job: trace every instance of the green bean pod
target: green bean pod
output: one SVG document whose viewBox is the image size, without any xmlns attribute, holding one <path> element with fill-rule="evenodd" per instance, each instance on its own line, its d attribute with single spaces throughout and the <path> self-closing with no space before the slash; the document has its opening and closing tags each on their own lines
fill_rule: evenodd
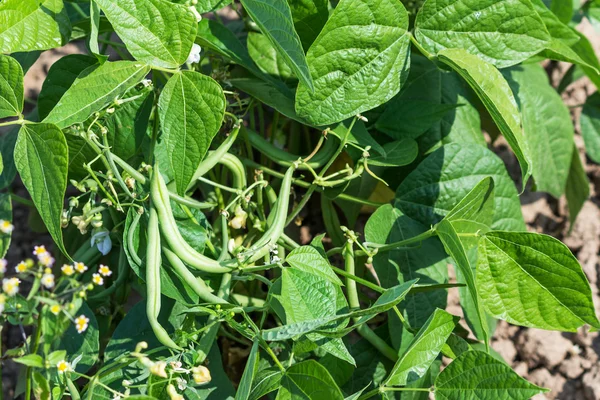
<svg viewBox="0 0 600 400">
<path fill-rule="evenodd" d="M 268 254 L 270 250 L 269 245 L 274 245 L 283 233 L 288 209 L 294 170 L 296 165 L 292 165 L 287 170 L 282 181 L 279 195 L 275 206 L 268 218 L 270 224 L 268 228 L 258 241 L 254 244 L 250 250 L 242 254 L 242 260 L 246 254 L 250 257 L 246 262 L 249 263 L 255 262 Z"/>
<path fill-rule="evenodd" d="M 206 285 L 202 279 L 195 276 L 191 273 L 181 259 L 169 249 L 163 246 L 163 253 L 175 271 L 192 289 L 203 301 L 213 304 L 228 304 L 226 301 L 212 293 L 212 289 Z"/>
<path fill-rule="evenodd" d="M 232 268 L 224 267 L 217 261 L 209 258 L 198 252 L 187 243 L 182 236 L 177 227 L 170 204 L 169 199 L 168 190 L 158 168 L 158 164 L 154 167 L 153 176 L 151 182 L 150 192 L 153 205 L 157 212 L 160 220 L 160 229 L 169 247 L 180 259 L 193 268 L 210 273 L 221 273 L 230 272 Z"/>
<path fill-rule="evenodd" d="M 240 129 L 240 125 L 238 123 L 230 134 L 217 149 L 213 151 L 209 151 L 208 155 L 204 159 L 198 166 L 186 191 L 188 191 L 192 189 L 198 178 L 204 175 L 213 168 L 214 168 L 216 164 L 220 162 L 224 155 L 228 153 L 229 150 L 235 141 L 237 137 L 238 133 Z"/>
<path fill-rule="evenodd" d="M 258 150 L 268 158 L 274 162 L 282 166 L 288 167 L 302 157 L 288 152 L 275 146 L 270 142 L 254 131 L 245 128 L 245 131 L 252 146 Z M 337 142 L 330 137 L 330 138 L 326 140 L 323 146 L 307 163 L 310 167 L 314 169 L 322 167 L 334 154 L 337 148 Z M 307 169 L 306 165 L 299 165 L 297 169 Z"/>
<path fill-rule="evenodd" d="M 183 350 L 170 337 L 166 331 L 158 321 L 158 317 L 161 309 L 161 283 L 160 279 L 161 257 L 161 251 L 158 215 L 155 209 L 151 207 L 149 215 L 146 256 L 146 287 L 147 291 L 146 310 L 148 320 L 156 337 L 163 345 L 178 350 Z"/>
</svg>

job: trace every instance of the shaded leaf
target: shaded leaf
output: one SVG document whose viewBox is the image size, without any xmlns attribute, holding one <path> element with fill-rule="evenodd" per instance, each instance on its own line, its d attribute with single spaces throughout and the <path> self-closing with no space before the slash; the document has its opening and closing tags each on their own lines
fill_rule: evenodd
<svg viewBox="0 0 600 400">
<path fill-rule="evenodd" d="M 24 101 L 23 70 L 20 64 L 14 58 L 0 54 L 0 119 L 8 117 L 20 116 L 23 109 Z"/>
<path fill-rule="evenodd" d="M 339 278 L 333 271 L 327 259 L 322 256 L 316 248 L 309 246 L 303 246 L 293 250 L 286 258 L 285 261 L 293 268 L 316 275 L 338 285 L 343 286 L 342 282 Z"/>
<path fill-rule="evenodd" d="M 329 15 L 328 4 L 328 0 L 288 0 L 289 5 L 291 10 L 295 28 L 302 43 L 304 49 L 308 50 L 321 31 L 327 20 Z"/>
<path fill-rule="evenodd" d="M 574 147 L 573 151 L 571 164 L 565 192 L 569 211 L 569 215 L 571 230 L 574 225 L 575 221 L 585 202 L 589 198 L 590 194 L 589 181 L 585 172 L 578 150 Z"/>
<path fill-rule="evenodd" d="M 308 360 L 293 365 L 287 369 L 281 379 L 281 387 L 276 398 L 278 400 L 319 400 L 323 399 L 334 400 L 343 400 L 344 398 L 341 391 L 327 370 L 317 362 L 313 360 Z"/>
<path fill-rule="evenodd" d="M 384 150 L 384 155 L 370 157 L 367 161 L 369 165 L 382 166 L 389 166 L 394 167 L 407 165 L 413 162 L 417 158 L 418 152 L 418 145 L 413 139 L 404 139 L 384 144 L 383 148 Z"/>
</svg>

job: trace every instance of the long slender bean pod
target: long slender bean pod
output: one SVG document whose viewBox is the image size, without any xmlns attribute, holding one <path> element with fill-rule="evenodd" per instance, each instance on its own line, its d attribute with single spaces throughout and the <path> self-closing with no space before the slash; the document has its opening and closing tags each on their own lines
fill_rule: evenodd
<svg viewBox="0 0 600 400">
<path fill-rule="evenodd" d="M 163 252 L 170 264 L 178 275 L 182 278 L 203 301 L 213 304 L 227 304 L 227 302 L 221 298 L 211 293 L 212 289 L 205 284 L 203 280 L 199 279 L 192 274 L 178 256 L 166 247 L 163 247 Z"/>
<path fill-rule="evenodd" d="M 246 262 L 251 263 L 256 261 L 268 254 L 270 250 L 269 246 L 276 244 L 279 237 L 283 234 L 289 203 L 293 174 L 296 167 L 293 164 L 286 172 L 282 181 L 279 196 L 274 208 L 270 213 L 274 216 L 269 215 L 268 220 L 270 224 L 268 228 L 258 241 L 252 247 L 248 252 L 242 253 L 242 259 L 247 255 L 251 256 Z"/>
<path fill-rule="evenodd" d="M 281 166 L 289 167 L 295 162 L 302 157 L 290 153 L 277 147 L 257 133 L 249 129 L 244 129 L 252 146 L 258 150 L 268 158 Z M 310 159 L 306 164 L 312 168 L 320 168 L 333 156 L 337 148 L 336 141 L 331 138 L 329 138 L 321 149 L 315 154 Z M 306 169 L 307 165 L 299 165 L 297 169 Z"/>
<path fill-rule="evenodd" d="M 193 176 L 190 184 L 187 189 L 188 191 L 192 189 L 194 185 L 198 178 L 204 175 L 213 168 L 214 168 L 217 163 L 219 163 L 223 156 L 228 153 L 229 150 L 235 141 L 237 137 L 242 122 L 238 122 L 235 126 L 233 130 L 227 138 L 217 149 L 213 151 L 209 151 L 208 155 L 204 159 L 199 165 Z"/>
<path fill-rule="evenodd" d="M 222 273 L 231 271 L 231 268 L 223 266 L 217 261 L 209 258 L 198 252 L 189 245 L 183 238 L 177 227 L 169 201 L 169 197 L 167 188 L 159 170 L 158 164 L 154 168 L 151 184 L 151 198 L 160 220 L 160 229 L 171 250 L 183 261 L 190 266 L 196 269 L 211 273 Z"/>
<path fill-rule="evenodd" d="M 160 279 L 161 257 L 161 251 L 158 215 L 154 208 L 151 207 L 149 215 L 146 257 L 146 283 L 147 295 L 146 306 L 147 318 L 156 337 L 162 344 L 173 349 L 182 350 L 170 337 L 166 331 L 159 322 L 158 319 L 161 307 L 161 283 Z"/>
</svg>

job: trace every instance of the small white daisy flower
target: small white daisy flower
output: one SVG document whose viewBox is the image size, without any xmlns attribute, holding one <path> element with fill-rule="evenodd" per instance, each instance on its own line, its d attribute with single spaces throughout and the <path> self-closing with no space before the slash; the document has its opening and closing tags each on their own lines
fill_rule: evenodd
<svg viewBox="0 0 600 400">
<path fill-rule="evenodd" d="M 45 253 L 45 254 L 39 256 L 39 261 L 41 265 L 45 267 L 50 267 L 54 265 L 55 260 L 49 253 Z"/>
<path fill-rule="evenodd" d="M 42 246 L 35 246 L 34 249 L 33 254 L 39 258 L 41 256 L 48 253 L 44 245 L 40 245 Z"/>
<path fill-rule="evenodd" d="M 58 315 L 61 311 L 62 309 L 60 305 L 56 304 L 55 304 L 50 307 L 50 313 L 51 311 L 54 315 Z"/>
<path fill-rule="evenodd" d="M 7 271 L 7 267 L 8 263 L 6 259 L 0 259 L 0 274 L 5 274 Z"/>
<path fill-rule="evenodd" d="M 74 274 L 75 272 L 75 270 L 72 265 L 64 264 L 61 268 L 62 273 L 67 276 L 70 276 Z"/>
<path fill-rule="evenodd" d="M 17 294 L 19 290 L 19 285 L 21 281 L 17 278 L 13 277 L 14 278 L 7 278 L 3 279 L 2 284 L 3 291 L 9 296 L 13 296 Z"/>
<path fill-rule="evenodd" d="M 2 314 L 4 312 L 5 308 L 6 296 L 4 294 L 0 294 L 0 314 Z"/>
<path fill-rule="evenodd" d="M 15 268 L 15 272 L 18 273 L 22 273 L 26 272 L 28 268 L 27 264 L 23 261 L 20 261 Z"/>
<path fill-rule="evenodd" d="M 77 331 L 80 334 L 86 331 L 89 325 L 89 318 L 82 314 L 83 315 L 81 315 L 75 319 L 75 323 Z"/>
<path fill-rule="evenodd" d="M 14 225 L 9 222 L 11 221 L 8 221 L 0 219 L 0 231 L 5 234 L 10 234 L 12 233 L 14 229 Z"/>
<path fill-rule="evenodd" d="M 101 264 L 100 263 L 98 270 L 99 274 L 100 274 L 105 277 L 107 277 L 112 275 L 112 272 L 108 266 Z"/>
<path fill-rule="evenodd" d="M 52 289 L 54 287 L 55 283 L 55 278 L 53 274 L 51 273 L 44 273 L 41 279 L 41 283 L 44 287 L 48 289 Z"/>
<path fill-rule="evenodd" d="M 70 371 L 71 369 L 71 364 L 64 360 L 62 360 L 58 362 L 56 366 L 57 369 L 59 374 Z"/>
<path fill-rule="evenodd" d="M 88 268 L 84 263 L 80 262 L 75 262 L 74 264 L 74 268 L 78 273 L 82 273 L 88 270 Z"/>
<path fill-rule="evenodd" d="M 92 278 L 92 282 L 96 285 L 98 286 L 102 286 L 104 283 L 104 281 L 101 275 L 97 273 L 94 273 Z"/>
</svg>

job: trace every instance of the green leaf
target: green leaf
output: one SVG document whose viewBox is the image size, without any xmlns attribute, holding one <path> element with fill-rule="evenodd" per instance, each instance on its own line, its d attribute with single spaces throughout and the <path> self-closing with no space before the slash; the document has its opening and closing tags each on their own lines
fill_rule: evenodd
<svg viewBox="0 0 600 400">
<path fill-rule="evenodd" d="M 436 54 L 446 49 L 463 49 L 500 68 L 506 67 L 520 63 L 544 49 L 550 38 L 547 30 L 529 0 L 429 0 L 424 3 L 417 16 L 415 23 L 415 37 L 427 52 Z"/>
<path fill-rule="evenodd" d="M 169 68 L 177 68 L 186 61 L 192 48 L 197 31 L 197 22 L 191 11 L 184 5 L 174 4 L 164 0 L 95 0 L 111 23 L 115 31 L 123 41 L 131 55 L 136 59 L 156 67 Z"/>
<path fill-rule="evenodd" d="M 570 48 L 587 64 L 592 67 L 588 67 L 582 64 L 581 67 L 584 72 L 597 88 L 600 88 L 600 63 L 595 52 L 594 48 L 586 36 L 579 32 L 575 32 L 580 36 L 580 40 Z"/>
<path fill-rule="evenodd" d="M 522 118 L 523 130 L 531 158 L 532 173 L 538 190 L 547 192 L 558 198 L 564 193 L 570 166 L 573 143 L 574 131 L 569 110 L 564 104 L 560 96 L 553 87 L 549 84 L 547 74 L 540 64 L 528 64 L 503 70 L 504 76 L 508 82 L 516 98 Z"/>
<path fill-rule="evenodd" d="M 14 162 L 14 150 L 16 141 L 18 137 L 18 127 L 15 127 L 6 133 L 0 136 L 0 151 L 3 167 L 2 173 L 0 175 L 0 189 L 3 189 L 11 185 L 16 175 L 17 171 Z"/>
<path fill-rule="evenodd" d="M 488 227 L 492 225 L 494 217 L 494 181 L 490 176 L 482 180 L 446 215 L 445 219 L 450 222 L 456 227 L 466 228 L 464 222 L 476 223 Z M 460 232 L 476 233 L 476 231 L 466 231 L 463 229 L 456 229 Z"/>
<path fill-rule="evenodd" d="M 385 149 L 376 141 L 366 127 L 364 122 L 360 120 L 356 120 L 352 126 L 353 119 L 349 119 L 342 122 L 330 130 L 330 133 L 334 135 L 340 139 L 340 141 L 346 138 L 347 143 L 352 143 L 364 148 L 368 146 L 384 157 L 386 154 Z M 352 127 L 351 132 L 347 132 L 351 125 Z"/>
<path fill-rule="evenodd" d="M 394 167 L 407 165 L 413 162 L 417 158 L 418 152 L 418 145 L 413 139 L 404 139 L 384 144 L 383 148 L 385 153 L 385 155 L 370 157 L 367 161 L 369 165 L 380 166 L 387 166 Z"/>
<path fill-rule="evenodd" d="M 322 256 L 316 248 L 309 246 L 303 246 L 295 249 L 287 256 L 285 260 L 292 268 L 316 275 L 337 285 L 343 286 L 342 282 L 339 278 L 333 271 L 327 259 Z"/>
<path fill-rule="evenodd" d="M 61 226 L 61 221 L 65 191 L 67 182 L 68 162 L 68 149 L 63 133 L 53 124 L 40 123 L 42 124 L 26 124 L 21 127 L 15 147 L 15 164 L 23 182 L 29 193 L 52 238 L 62 252 L 67 255 L 63 242 Z"/>
<path fill-rule="evenodd" d="M 321 32 L 308 51 L 307 59 L 315 89 L 313 93 L 304 84 L 300 84 L 296 96 L 296 109 L 299 115 L 316 125 L 326 125 L 341 121 L 347 118 L 376 107 L 392 98 L 399 91 L 405 74 L 409 66 L 409 56 L 408 15 L 401 2 L 393 0 L 342 0 L 338 4 Z"/>
<path fill-rule="evenodd" d="M 62 337 L 58 348 L 66 350 L 67 355 L 66 360 L 71 363 L 75 371 L 81 374 L 85 374 L 98 360 L 100 347 L 99 340 L 99 332 L 98 323 L 93 312 L 85 302 L 79 310 L 77 316 L 84 315 L 90 320 L 88 328 L 82 333 L 78 333 L 75 324 L 71 323 Z"/>
<path fill-rule="evenodd" d="M 546 392 L 547 390 L 536 386 L 519 377 L 508 365 L 481 351 L 467 351 L 462 354 L 451 363 L 440 373 L 435 382 L 435 388 L 436 398 L 451 400 L 479 400 L 484 398 L 497 399 L 509 398 L 515 400 L 526 400 L 540 393 Z"/>
<path fill-rule="evenodd" d="M 169 79 L 160 96 L 158 104 L 159 116 L 163 132 L 162 139 L 165 143 L 170 163 L 176 182 L 178 194 L 184 194 L 199 163 L 203 159 L 222 123 L 226 105 L 226 101 L 221 86 L 210 77 L 191 71 L 184 71 L 175 74 Z"/>
<path fill-rule="evenodd" d="M 589 198 L 590 194 L 589 181 L 585 172 L 578 150 L 574 147 L 573 151 L 571 164 L 565 192 L 569 211 L 569 215 L 571 230 L 574 225 L 575 221 L 585 202 Z"/>
<path fill-rule="evenodd" d="M 26 355 L 18 358 L 14 358 L 13 361 L 26 366 L 36 368 L 44 368 L 44 365 L 43 360 L 41 356 L 37 354 L 28 354 Z"/>
<path fill-rule="evenodd" d="M 452 315 L 441 309 L 436 309 L 419 331 L 404 354 L 396 363 L 385 383 L 386 386 L 403 386 L 424 376 L 428 371 L 430 366 L 437 357 L 460 318 Z"/>
<path fill-rule="evenodd" d="M 276 390 L 280 387 L 281 378 L 283 374 L 281 370 L 275 366 L 271 368 L 267 368 L 257 372 L 252 386 L 252 390 L 249 396 L 249 400 L 258 400 L 263 398 L 267 394 Z"/>
<path fill-rule="evenodd" d="M 257 366 L 259 359 L 259 343 L 258 339 L 255 339 L 252 346 L 242 377 L 240 381 L 236 395 L 235 400 L 248 400 L 250 396 L 252 385 L 256 371 Z"/>
<path fill-rule="evenodd" d="M 0 54 L 0 119 L 8 117 L 19 116 L 23 109 L 24 102 L 23 71 L 19 63 L 14 58 Z"/>
<path fill-rule="evenodd" d="M 460 74 L 474 90 L 486 108 L 511 147 L 521 165 L 523 188 L 532 172 L 532 158 L 528 146 L 528 142 L 523 133 L 516 102 L 511 89 L 499 71 L 492 65 L 462 49 L 446 49 L 439 52 L 439 59 Z"/>
<path fill-rule="evenodd" d="M 376 128 L 381 131 L 384 132 L 394 139 L 409 138 L 415 139 L 425 132 L 435 124 L 440 122 L 448 112 L 454 110 L 457 106 L 453 104 L 438 104 L 426 101 L 415 100 L 408 102 L 398 98 L 398 101 L 390 101 L 386 107 L 385 111 L 376 122 Z"/>
<path fill-rule="evenodd" d="M 151 69 L 146 65 L 130 61 L 117 61 L 115 62 L 106 62 L 98 67 L 92 66 L 83 71 L 67 90 L 56 105 L 43 121 L 55 124 L 60 128 L 64 128 L 73 124 L 85 121 L 94 113 L 101 110 L 141 81 Z"/>
<path fill-rule="evenodd" d="M 7 221 L 11 223 L 13 222 L 13 217 L 11 197 L 10 193 L 0 193 L 0 220 Z M 0 258 L 4 258 L 10 246 L 12 234 L 0 233 Z"/>
<path fill-rule="evenodd" d="M 73 84 L 79 75 L 86 69 L 94 65 L 99 64 L 97 58 L 92 56 L 77 54 L 72 54 L 61 58 L 52 65 L 44 82 L 38 98 L 38 112 L 40 119 L 44 119 L 59 102 L 62 97 Z"/>
<path fill-rule="evenodd" d="M 112 152 L 123 159 L 127 160 L 135 155 L 142 146 L 142 144 L 147 136 L 147 130 L 151 111 L 154 104 L 154 94 L 152 90 L 144 87 L 140 90 L 135 89 L 127 93 L 126 97 L 138 97 L 133 100 L 126 103 L 116 108 L 115 112 L 106 116 L 101 123 L 107 130 L 107 140 Z"/>
<path fill-rule="evenodd" d="M 583 137 L 587 154 L 596 163 L 600 162 L 600 94 L 597 92 L 587 98 L 580 117 L 581 133 Z"/>
<path fill-rule="evenodd" d="M 454 260 L 458 269 L 467 286 L 467 291 L 477 319 L 477 326 L 481 328 L 482 341 L 487 344 L 490 337 L 486 317 L 475 280 L 472 267 L 463 245 L 452 223 L 445 219 L 436 225 L 435 229 L 447 252 Z M 457 207 L 461 206 L 460 202 Z"/>
<path fill-rule="evenodd" d="M 100 55 L 100 50 L 98 40 L 99 29 L 100 23 L 100 9 L 98 5 L 94 0 L 90 0 L 90 35 L 88 43 L 91 53 L 96 55 Z"/>
<path fill-rule="evenodd" d="M 308 360 L 293 365 L 287 369 L 281 379 L 281 387 L 277 395 L 276 400 L 319 400 L 323 399 L 334 400 L 343 400 L 344 396 L 327 369 L 314 360 Z"/>
<path fill-rule="evenodd" d="M 302 43 L 304 49 L 308 50 L 321 31 L 323 27 L 326 23 L 329 15 L 328 4 L 328 0 L 289 0 L 288 2 L 290 7 L 295 28 Z"/>
<path fill-rule="evenodd" d="M 404 180 L 398 188 L 395 203 L 405 214 L 427 226 L 437 223 L 472 189 L 483 179 L 489 176 L 493 178 L 495 185 L 495 196 L 494 221 L 491 228 L 509 230 L 525 230 L 525 225 L 522 217 L 518 195 L 513 182 L 509 176 L 503 163 L 496 155 L 483 146 L 451 143 L 444 146 L 432 153 L 419 164 Z"/>
<path fill-rule="evenodd" d="M 0 3 L 0 53 L 6 53 L 23 52 L 35 50 L 44 50 L 62 46 L 67 43 L 71 32 L 71 25 L 64 5 L 62 0 L 6 0 Z"/>
<path fill-rule="evenodd" d="M 595 314 L 589 283 L 577 260 L 566 246 L 556 239 L 546 235 L 524 232 L 506 232 L 494 231 L 486 234 L 479 244 L 479 263 L 477 269 L 477 282 L 480 294 L 485 306 L 491 314 L 516 325 L 573 332 L 586 323 L 598 328 L 600 324 Z"/>
<path fill-rule="evenodd" d="M 40 372 L 34 371 L 32 375 L 34 387 L 33 388 L 34 395 L 36 399 L 45 400 L 51 400 L 50 393 L 50 386 L 48 382 L 44 376 Z"/>
<path fill-rule="evenodd" d="M 302 84 L 312 92 L 314 88 L 312 79 L 309 70 L 300 39 L 294 28 L 291 11 L 289 6 L 286 0 L 269 0 L 268 2 L 263 0 L 241 0 L 243 6 L 248 13 L 261 30 L 271 42 L 274 47 L 287 64 L 294 72 Z"/>
<path fill-rule="evenodd" d="M 374 257 L 373 264 L 375 270 L 383 287 L 391 287 L 403 282 L 418 278 L 421 284 L 435 284 L 448 282 L 447 257 L 439 240 L 435 238 L 431 238 L 421 243 L 418 247 L 404 249 L 400 248 L 378 254 Z M 368 220 L 365 227 L 365 240 L 372 243 L 384 244 L 396 242 L 410 238 L 420 234 L 427 230 L 428 228 L 409 218 L 396 208 L 390 205 L 386 205 L 377 209 Z M 417 293 L 409 293 L 402 307 L 411 326 L 421 327 L 436 308 L 446 308 L 447 291 L 441 290 L 433 291 Z"/>
<path fill-rule="evenodd" d="M 292 70 L 273 46 L 267 36 L 259 33 L 251 32 L 248 35 L 248 39 L 247 43 L 248 47 L 248 53 L 254 61 L 263 72 L 272 76 L 277 77 L 285 81 L 290 79 L 294 80 L 295 76 L 292 71 Z"/>
<path fill-rule="evenodd" d="M 55 350 L 46 356 L 46 362 L 50 364 L 51 366 L 55 366 L 56 364 L 62 360 L 65 360 L 67 356 L 67 351 L 65 350 Z"/>
</svg>

